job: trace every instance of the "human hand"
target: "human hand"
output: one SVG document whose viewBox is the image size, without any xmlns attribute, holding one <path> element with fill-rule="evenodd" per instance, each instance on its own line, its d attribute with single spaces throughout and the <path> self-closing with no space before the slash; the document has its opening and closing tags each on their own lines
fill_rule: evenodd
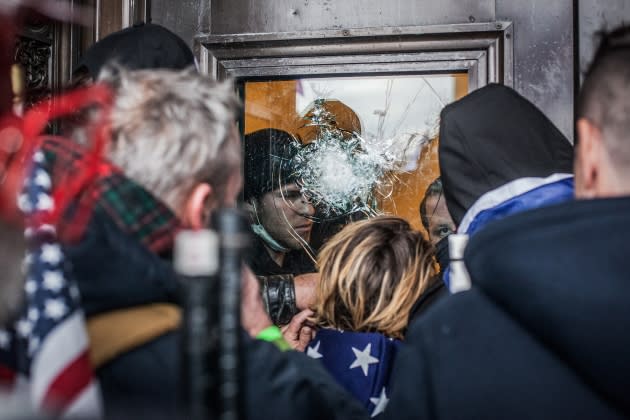
<svg viewBox="0 0 630 420">
<path fill-rule="evenodd" d="M 296 301 L 296 307 L 300 310 L 309 309 L 315 303 L 317 287 L 320 277 L 320 273 L 304 273 L 306 274 L 294 275 L 294 282 Z"/>
<path fill-rule="evenodd" d="M 241 323 L 244 329 L 248 332 L 250 336 L 255 338 L 261 331 L 273 324 L 266 311 L 260 294 L 260 286 L 257 278 L 248 267 L 244 266 L 242 272 L 241 316 Z"/>
<path fill-rule="evenodd" d="M 309 319 L 314 313 L 311 309 L 305 309 L 294 316 L 289 324 L 282 327 L 281 330 L 285 340 L 293 349 L 303 352 L 315 336 L 315 330 L 314 325 L 310 324 Z"/>
</svg>

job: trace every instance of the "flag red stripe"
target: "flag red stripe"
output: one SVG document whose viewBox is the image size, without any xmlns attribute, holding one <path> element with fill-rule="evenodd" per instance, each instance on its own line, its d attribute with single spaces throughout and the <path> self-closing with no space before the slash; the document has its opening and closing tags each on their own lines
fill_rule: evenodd
<svg viewBox="0 0 630 420">
<path fill-rule="evenodd" d="M 89 385 L 92 380 L 92 367 L 86 350 L 65 368 L 54 380 L 48 388 L 43 400 L 42 406 L 55 412 L 61 412 Z"/>
<path fill-rule="evenodd" d="M 0 364 L 0 386 L 6 387 L 10 387 L 14 384 L 16 375 L 15 371 L 14 371 L 6 366 Z"/>
</svg>

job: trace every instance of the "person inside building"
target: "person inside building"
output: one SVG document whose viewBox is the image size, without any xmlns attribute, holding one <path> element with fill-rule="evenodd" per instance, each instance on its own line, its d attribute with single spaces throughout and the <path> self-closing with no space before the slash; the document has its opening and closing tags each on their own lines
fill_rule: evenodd
<svg viewBox="0 0 630 420">
<path fill-rule="evenodd" d="M 448 212 L 443 194 L 442 180 L 438 177 L 428 186 L 424 196 L 420 204 L 419 211 L 421 221 L 424 228 L 428 235 L 430 241 L 435 247 L 443 239 L 457 230 Z"/>
<path fill-rule="evenodd" d="M 252 270 L 261 280 L 265 301 L 274 322 L 280 325 L 287 324 L 298 311 L 306 309 L 311 302 L 312 293 L 304 293 L 304 290 L 313 289 L 316 283 L 314 256 L 314 251 L 309 244 L 315 210 L 313 206 L 303 195 L 295 177 L 292 167 L 292 159 L 297 150 L 296 139 L 288 132 L 270 128 L 256 131 L 246 135 L 244 141 L 244 206 L 249 216 L 254 236 L 254 240 L 249 264 Z M 296 289 L 303 288 L 296 297 Z"/>
<path fill-rule="evenodd" d="M 438 177 L 429 185 L 421 202 L 419 208 L 420 219 L 430 241 L 435 249 L 436 259 L 440 269 L 440 274 L 443 274 L 449 264 L 449 259 L 448 236 L 456 231 L 456 227 L 447 209 L 443 191 L 442 180 Z"/>
<path fill-rule="evenodd" d="M 250 265 L 253 271 L 259 275 L 288 274 L 298 274 L 315 271 L 314 262 L 309 256 L 313 252 L 309 244 L 315 210 L 313 206 L 301 193 L 301 189 L 293 175 L 292 160 L 297 150 L 296 140 L 287 132 L 274 129 L 262 129 L 246 135 L 244 149 L 245 157 L 244 170 L 245 176 L 244 199 L 251 221 L 253 231 L 257 239 L 256 254 Z"/>
</svg>

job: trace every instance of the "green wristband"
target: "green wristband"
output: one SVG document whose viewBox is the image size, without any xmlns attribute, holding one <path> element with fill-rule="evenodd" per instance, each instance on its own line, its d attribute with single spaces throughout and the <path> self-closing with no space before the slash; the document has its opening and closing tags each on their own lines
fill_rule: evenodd
<svg viewBox="0 0 630 420">
<path fill-rule="evenodd" d="M 257 339 L 269 342 L 275 344 L 277 348 L 283 351 L 291 350 L 291 346 L 285 341 L 281 331 L 277 326 L 273 325 L 262 330 L 256 337 Z"/>
</svg>

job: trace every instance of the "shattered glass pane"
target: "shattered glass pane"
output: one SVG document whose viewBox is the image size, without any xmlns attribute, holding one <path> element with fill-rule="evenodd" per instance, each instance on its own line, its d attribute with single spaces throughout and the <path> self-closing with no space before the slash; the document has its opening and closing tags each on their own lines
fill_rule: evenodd
<svg viewBox="0 0 630 420">
<path fill-rule="evenodd" d="M 280 153 L 269 149 L 269 154 L 275 155 L 258 174 L 247 173 L 247 161 L 245 183 L 263 185 L 261 178 L 270 179 L 274 187 L 266 187 L 280 194 L 284 207 L 302 212 L 312 223 L 312 232 L 304 234 L 306 223 L 285 219 L 286 229 L 311 253 L 329 236 L 349 221 L 380 214 L 395 214 L 407 220 L 418 230 L 424 230 L 419 215 L 419 204 L 428 185 L 439 176 L 437 153 L 439 114 L 445 105 L 468 93 L 467 74 L 452 74 L 317 78 L 244 82 L 245 117 L 243 130 L 247 140 L 260 135 L 267 129 L 276 129 L 274 136 L 284 132 L 289 140 Z M 299 191 L 299 198 L 308 204 L 308 208 L 298 209 L 295 192 L 296 187 Z M 261 235 L 267 238 L 273 227 L 266 226 Z M 281 188 L 284 181 L 291 188 Z"/>
</svg>

